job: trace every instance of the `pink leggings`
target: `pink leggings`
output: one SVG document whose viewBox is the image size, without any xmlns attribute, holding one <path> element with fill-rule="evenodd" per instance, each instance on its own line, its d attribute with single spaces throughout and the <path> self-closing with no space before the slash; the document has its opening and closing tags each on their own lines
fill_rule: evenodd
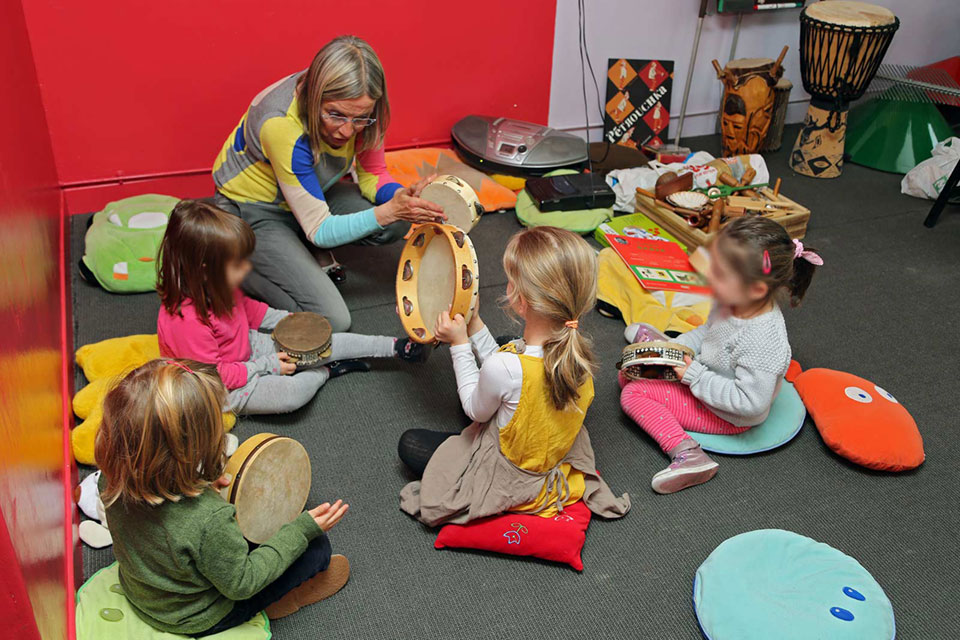
<svg viewBox="0 0 960 640">
<path fill-rule="evenodd" d="M 624 411 L 667 452 L 679 445 L 681 441 L 690 437 L 685 430 L 701 433 L 732 435 L 747 431 L 751 427 L 737 427 L 717 416 L 693 396 L 688 386 L 677 382 L 649 379 L 634 381 L 627 380 L 620 374 L 621 404 Z"/>
</svg>

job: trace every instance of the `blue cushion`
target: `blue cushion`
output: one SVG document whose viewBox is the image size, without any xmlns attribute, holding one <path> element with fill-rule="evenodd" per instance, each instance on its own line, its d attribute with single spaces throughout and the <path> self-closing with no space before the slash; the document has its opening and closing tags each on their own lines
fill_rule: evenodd
<svg viewBox="0 0 960 640">
<path fill-rule="evenodd" d="M 766 451 L 782 446 L 798 434 L 804 423 L 806 411 L 802 401 L 792 383 L 784 381 L 767 418 L 763 423 L 737 435 L 722 435 L 688 432 L 691 437 L 698 441 L 703 449 L 710 452 L 732 455 L 747 455 Z"/>
<path fill-rule="evenodd" d="M 89 578 L 78 590 L 76 600 L 76 630 L 78 640 L 186 640 L 188 636 L 167 633 L 153 628 L 139 617 L 125 596 L 119 581 L 119 565 L 115 562 Z M 265 613 L 261 612 L 248 621 L 231 629 L 207 637 L 211 640 L 271 640 L 270 624 Z"/>
<path fill-rule="evenodd" d="M 853 558 L 828 545 L 789 531 L 767 529 L 747 532 L 728 539 L 719 545 L 697 570 L 693 587 L 694 608 L 703 634 L 709 640 L 807 640 L 813 638 L 828 638 L 832 640 L 890 640 L 896 635 L 893 608 L 883 590 L 866 569 Z"/>
</svg>

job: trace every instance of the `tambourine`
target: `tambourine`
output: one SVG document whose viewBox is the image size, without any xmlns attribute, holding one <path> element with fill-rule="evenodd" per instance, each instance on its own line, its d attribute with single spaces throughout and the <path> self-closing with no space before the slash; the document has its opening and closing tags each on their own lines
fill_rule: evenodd
<svg viewBox="0 0 960 640">
<path fill-rule="evenodd" d="M 305 506 L 311 484 L 311 463 L 306 449 L 296 440 L 269 433 L 262 433 L 245 440 L 227 462 L 224 473 L 231 476 L 230 484 L 221 490 L 221 495 L 235 507 L 237 521 L 242 533 L 247 540 L 257 544 L 266 542 L 285 524 L 297 518 Z"/>
<path fill-rule="evenodd" d="M 449 309 L 452 317 L 460 313 L 468 323 L 477 305 L 479 290 L 479 272 L 477 256 L 471 241 L 464 231 L 453 225 L 429 223 L 416 227 L 411 233 L 401 254 L 396 280 L 397 307 L 404 330 L 413 341 L 420 343 L 434 343 L 436 321 L 440 313 Z"/>
<path fill-rule="evenodd" d="M 446 223 L 455 226 L 461 230 L 468 233 L 477 225 L 484 211 L 473 188 L 460 178 L 452 175 L 442 175 L 423 188 L 420 197 L 424 199 L 442 206 L 447 217 Z"/>
<path fill-rule="evenodd" d="M 272 333 L 272 337 L 278 350 L 288 354 L 298 367 L 306 367 L 314 365 L 331 355 L 332 328 L 329 322 L 324 316 L 310 312 L 297 312 L 289 315 L 278 323 Z"/>
<path fill-rule="evenodd" d="M 679 343 L 660 341 L 649 341 L 630 344 L 624 348 L 621 358 L 616 367 L 623 372 L 624 376 L 631 380 L 656 379 L 674 381 L 678 380 L 673 367 L 685 365 L 685 356 L 693 358 L 695 354 L 692 349 Z"/>
</svg>

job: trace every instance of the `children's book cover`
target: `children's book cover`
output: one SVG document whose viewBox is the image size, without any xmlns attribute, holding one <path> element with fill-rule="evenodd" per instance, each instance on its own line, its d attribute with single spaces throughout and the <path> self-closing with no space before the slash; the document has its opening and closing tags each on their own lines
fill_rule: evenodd
<svg viewBox="0 0 960 640">
<path fill-rule="evenodd" d="M 607 142 L 638 148 L 647 143 L 661 144 L 666 137 L 670 116 L 670 103 L 674 62 L 669 60 L 638 60 L 621 58 L 609 60 L 606 87 L 606 103 L 604 119 L 604 135 Z"/>
<path fill-rule="evenodd" d="M 677 243 L 616 235 L 608 235 L 607 239 L 611 246 L 631 270 L 642 286 L 648 290 L 660 290 L 684 292 L 707 295 L 710 291 L 703 277 L 694 270 L 687 256 Z"/>
</svg>

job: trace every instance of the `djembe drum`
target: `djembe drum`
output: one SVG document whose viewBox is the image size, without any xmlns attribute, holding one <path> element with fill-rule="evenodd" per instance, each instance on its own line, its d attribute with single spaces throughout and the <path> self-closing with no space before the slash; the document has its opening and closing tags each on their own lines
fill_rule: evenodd
<svg viewBox="0 0 960 640">
<path fill-rule="evenodd" d="M 796 172 L 813 177 L 824 178 L 838 177 L 842 170 L 848 104 L 862 96 L 876 72 L 899 25 L 899 19 L 887 8 L 852 0 L 834 0 L 810 5 L 801 12 L 800 49 L 801 72 L 804 89 L 811 95 L 810 106 L 790 158 L 790 166 Z"/>
</svg>

